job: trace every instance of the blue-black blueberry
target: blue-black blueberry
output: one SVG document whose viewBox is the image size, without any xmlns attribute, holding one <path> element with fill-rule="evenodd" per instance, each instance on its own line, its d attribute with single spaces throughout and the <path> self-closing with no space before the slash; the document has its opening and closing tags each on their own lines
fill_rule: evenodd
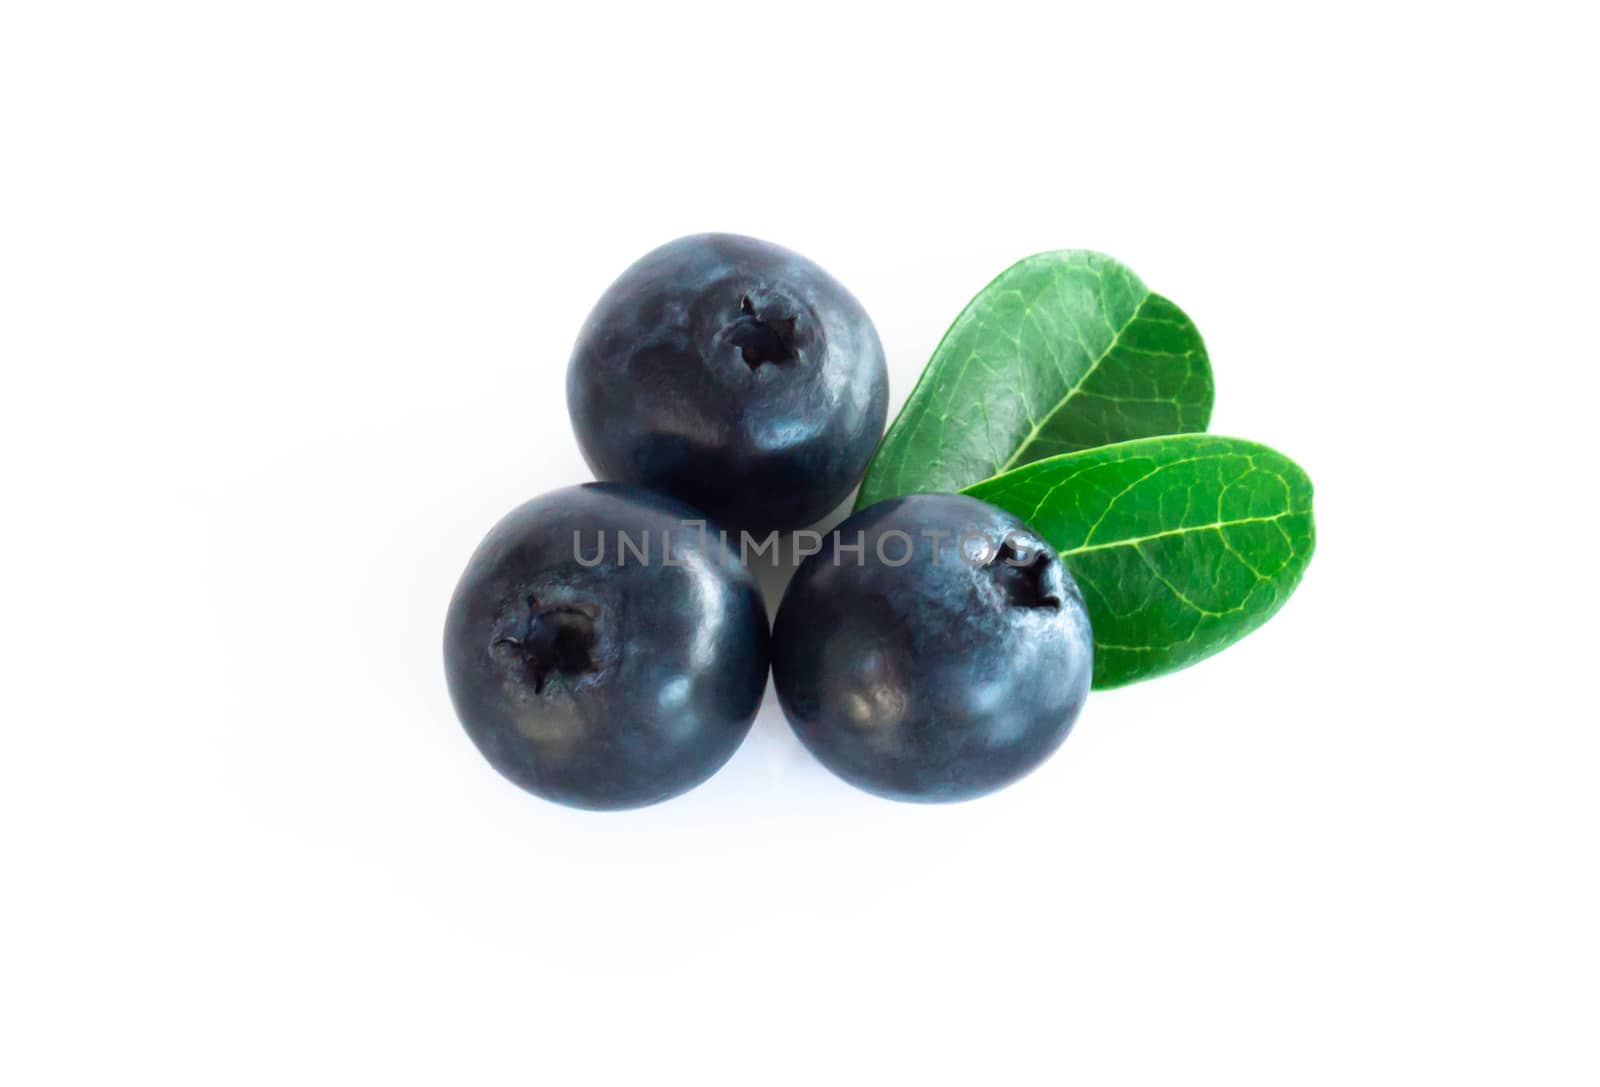
<svg viewBox="0 0 1600 1087">
<path fill-rule="evenodd" d="M 671 241 L 636 261 L 601 297 L 581 330 L 568 367 L 568 402 L 574 430 L 586 460 L 599 478 L 638 484 L 690 502 L 730 528 L 757 532 L 797 528 L 814 522 L 844 501 L 862 476 L 883 430 L 887 406 L 887 370 L 882 346 L 868 314 L 845 287 L 815 263 L 781 246 L 738 235 L 702 234 Z"/>
<path fill-rule="evenodd" d="M 1031 772 L 1062 744 L 1081 710 L 1091 683 L 1093 646 L 1089 619 L 1079 588 L 1055 552 L 1021 520 L 986 503 L 959 494 L 915 494 L 878 503 L 846 519 L 799 568 L 783 598 L 773 630 L 773 670 L 779 702 L 800 739 L 832 772 L 871 793 L 906 801 L 960 801 L 996 790 Z"/>
<path fill-rule="evenodd" d="M 704 781 L 727 761 L 747 734 L 766 687 L 770 633 L 763 603 L 753 579 L 703 514 L 675 500 L 620 483 L 591 483 L 550 492 L 515 509 L 490 531 L 470 560 L 448 608 L 444 639 L 447 680 L 456 712 L 473 742 L 503 776 L 541 797 L 580 808 L 615 809 L 643 806 L 678 795 Z"/>
</svg>

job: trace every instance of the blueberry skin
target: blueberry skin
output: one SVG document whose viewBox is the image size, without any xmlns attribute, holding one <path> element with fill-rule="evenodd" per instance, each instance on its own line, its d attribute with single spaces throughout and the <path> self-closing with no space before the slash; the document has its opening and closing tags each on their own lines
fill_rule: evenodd
<svg viewBox="0 0 1600 1087">
<path fill-rule="evenodd" d="M 568 405 L 584 458 L 599 478 L 634 483 L 690 502 L 730 528 L 762 532 L 810 525 L 844 501 L 861 478 L 885 426 L 888 386 L 884 353 L 871 319 L 847 289 L 816 264 L 778 245 L 739 235 L 701 234 L 672 241 L 641 258 L 607 290 L 588 317 L 574 348 L 568 371 Z"/>
<path fill-rule="evenodd" d="M 764 693 L 770 657 L 767 616 L 755 582 L 710 524 L 705 531 L 684 522 L 705 522 L 704 514 L 674 500 L 623 484 L 591 483 L 550 492 L 513 510 L 490 531 L 467 565 L 448 609 L 444 639 L 447 680 L 456 711 L 469 736 L 492 765 L 514 783 L 544 798 L 579 808 L 618 809 L 644 806 L 678 795 L 706 780 L 730 758 L 749 730 Z M 637 547 L 649 539 L 649 562 L 617 544 L 619 530 Z M 664 531 L 673 545 L 671 566 L 662 561 Z"/>
<path fill-rule="evenodd" d="M 780 702 L 799 738 L 831 771 L 864 790 L 899 801 L 945 802 L 969 799 L 1001 788 L 1035 769 L 1064 741 L 1087 697 L 1092 676 L 1093 644 L 1089 620 L 1079 588 L 1055 552 L 1019 519 L 978 499 L 952 494 L 917 494 L 880 502 L 848 518 L 798 570 L 781 603 L 773 631 L 773 670 Z"/>
</svg>

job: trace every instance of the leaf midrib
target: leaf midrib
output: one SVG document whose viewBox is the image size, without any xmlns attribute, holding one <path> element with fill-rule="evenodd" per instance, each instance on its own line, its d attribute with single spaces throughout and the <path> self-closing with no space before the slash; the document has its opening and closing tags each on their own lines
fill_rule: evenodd
<svg viewBox="0 0 1600 1087">
<path fill-rule="evenodd" d="M 1302 515 L 1304 511 L 1286 510 L 1270 516 L 1253 517 L 1225 520 L 1161 531 L 1144 536 L 1121 539 L 1100 544 L 1087 545 L 1057 552 L 1063 557 L 1122 547 L 1134 547 L 1152 540 L 1198 532 L 1213 531 L 1238 525 L 1278 522 L 1286 517 Z"/>
<path fill-rule="evenodd" d="M 1013 454 L 992 474 L 1000 475 L 1017 465 L 1021 456 L 1034 442 L 1053 418 L 1079 393 L 1084 385 L 1116 348 L 1120 342 L 1120 338 L 1131 325 L 1136 322 L 1153 292 L 1147 290 L 1128 319 L 1116 332 L 1108 345 L 1085 370 L 1078 380 L 1036 424 L 1019 444 Z"/>
</svg>

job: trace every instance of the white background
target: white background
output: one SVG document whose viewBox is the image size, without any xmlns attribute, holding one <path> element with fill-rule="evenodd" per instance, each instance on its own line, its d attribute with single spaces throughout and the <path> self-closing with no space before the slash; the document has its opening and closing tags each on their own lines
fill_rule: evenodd
<svg viewBox="0 0 1600 1087">
<path fill-rule="evenodd" d="M 1594 1083 L 1600 1075 L 1595 652 L 1596 174 L 1592 11 L 1536 4 L 1217 9 L 1206 6 L 808 5 L 109 4 L 19 3 L 0 8 L 0 426 L 6 499 L 0 680 L 0 1079 L 9 1083 L 1070 1082 L 1093 1084 Z M 899 405 L 945 327 L 971 295 L 1014 258 L 1060 246 L 1109 251 L 1186 309 L 1206 335 L 1219 389 L 1213 429 L 1280 447 L 1316 480 L 1319 550 L 1302 587 L 1278 618 L 1235 648 L 1179 675 L 1094 697 L 1060 755 L 1015 789 L 967 806 L 902 807 L 850 790 L 807 758 L 771 700 L 725 771 L 687 797 L 631 815 L 583 815 L 522 795 L 487 768 L 451 716 L 438 632 L 453 580 L 484 530 L 522 499 L 587 477 L 566 421 L 563 370 L 579 322 L 613 276 L 655 244 L 701 229 L 747 232 L 801 249 L 846 282 L 876 317 Z"/>
</svg>

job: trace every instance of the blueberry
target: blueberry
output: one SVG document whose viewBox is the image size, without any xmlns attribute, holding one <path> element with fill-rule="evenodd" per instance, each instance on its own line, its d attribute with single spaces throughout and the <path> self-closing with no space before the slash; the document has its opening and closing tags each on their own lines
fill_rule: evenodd
<svg viewBox="0 0 1600 1087">
<path fill-rule="evenodd" d="M 829 769 L 853 784 L 881 796 L 910 801 L 957 801 L 981 795 L 1019 779 L 1044 761 L 1066 738 L 1088 694 L 1092 673 L 1092 636 L 1081 592 L 1055 552 L 1016 517 L 978 500 L 958 495 L 920 494 L 880 502 L 846 519 L 801 566 L 782 600 L 773 631 L 773 670 L 781 705 L 800 739 Z"/>
<path fill-rule="evenodd" d="M 726 545 L 702 514 L 674 500 L 620 484 L 596 483 L 556 490 L 516 508 L 493 528 L 472 557 L 448 607 L 444 643 L 447 680 L 457 713 L 480 752 L 507 778 L 538 796 L 580 808 L 613 809 L 646 805 L 680 794 L 708 778 L 729 759 L 747 733 L 766 687 L 769 639 L 766 613 L 753 579 Z"/>
<path fill-rule="evenodd" d="M 820 267 L 792 251 L 751 238 L 722 233 L 685 237 L 655 249 L 625 271 L 596 304 L 579 335 L 568 369 L 568 404 L 581 451 L 598 477 L 643 485 L 689 502 L 730 527 L 762 532 L 810 525 L 845 500 L 862 476 L 884 427 L 887 402 L 887 374 L 883 350 L 872 323 L 856 298 Z"/>
</svg>

